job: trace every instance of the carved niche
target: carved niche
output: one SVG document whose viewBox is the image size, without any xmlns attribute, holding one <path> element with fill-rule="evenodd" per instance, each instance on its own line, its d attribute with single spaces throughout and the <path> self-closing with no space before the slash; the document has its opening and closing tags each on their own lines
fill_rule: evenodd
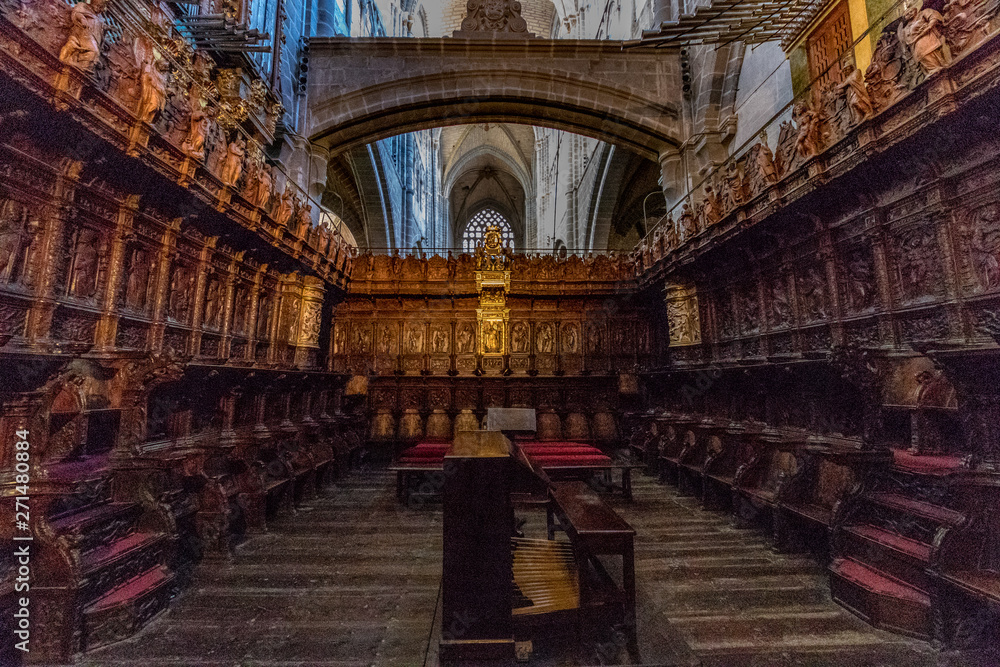
<svg viewBox="0 0 1000 667">
<path fill-rule="evenodd" d="M 430 335 L 430 352 L 433 354 L 450 354 L 450 326 L 446 324 L 439 324 L 432 324 Z"/>
<path fill-rule="evenodd" d="M 397 344 L 398 330 L 397 326 L 393 323 L 382 323 L 378 325 L 377 342 L 377 354 L 385 356 L 396 356 L 398 347 Z"/>
<path fill-rule="evenodd" d="M 768 291 L 768 303 L 769 321 L 771 328 L 777 329 L 789 326 L 792 321 L 792 305 L 788 290 L 788 282 L 784 274 L 779 274 L 770 279 L 770 287 Z"/>
<path fill-rule="evenodd" d="M 190 319 L 193 303 L 196 276 L 193 268 L 184 264 L 177 264 L 173 269 L 171 281 L 168 311 L 169 317 L 178 322 L 187 323 Z"/>
<path fill-rule="evenodd" d="M 805 323 L 826 320 L 829 315 L 826 277 L 822 267 L 810 262 L 797 276 L 797 292 L 799 299 L 799 313 L 801 322 Z"/>
<path fill-rule="evenodd" d="M 960 237 L 964 246 L 962 254 L 964 281 L 975 292 L 988 292 L 1000 287 L 1000 204 L 992 203 L 976 209 L 963 211 L 958 214 Z"/>
<path fill-rule="evenodd" d="M 852 314 L 857 314 L 867 312 L 877 304 L 877 285 L 874 258 L 870 246 L 866 243 L 861 243 L 844 248 L 841 254 L 841 273 L 842 293 L 846 296 L 845 300 L 847 311 Z"/>
<path fill-rule="evenodd" d="M 529 328 L 526 322 L 522 321 L 515 321 L 511 327 L 510 342 L 511 354 L 524 354 L 528 353 L 529 345 Z"/>
<path fill-rule="evenodd" d="M 68 293 L 73 296 L 81 298 L 92 298 L 96 295 L 99 264 L 99 260 L 101 253 L 101 238 L 97 231 L 83 227 L 77 230 L 67 281 Z"/>
<path fill-rule="evenodd" d="M 536 327 L 536 353 L 541 354 L 549 354 L 553 352 L 554 346 L 554 338 L 552 325 L 547 322 L 541 322 Z"/>
<path fill-rule="evenodd" d="M 905 302 L 917 301 L 933 297 L 941 293 L 943 277 L 940 246 L 937 241 L 936 228 L 931 224 L 923 224 L 898 231 L 894 236 L 894 242 L 891 246 L 894 254 L 896 276 L 901 298 Z"/>
<path fill-rule="evenodd" d="M 418 355 L 424 353 L 424 324 L 420 322 L 414 322 L 405 324 L 403 338 L 404 354 L 411 355 Z"/>
<path fill-rule="evenodd" d="M 218 276 L 213 275 L 209 278 L 205 300 L 203 326 L 210 329 L 219 330 L 222 324 L 223 308 L 223 289 L 222 282 Z"/>
<path fill-rule="evenodd" d="M 669 343 L 671 347 L 699 344 L 701 340 L 701 333 L 699 309 L 696 288 L 692 285 L 680 285 L 674 284 L 668 286 L 665 293 L 669 332 Z"/>
<path fill-rule="evenodd" d="M 15 200 L 5 199 L 0 202 L 0 283 L 17 283 L 26 282 L 31 246 L 37 234 L 37 221 L 29 218 L 29 209 Z"/>
<path fill-rule="evenodd" d="M 144 248 L 138 247 L 131 250 L 127 266 L 127 278 L 124 293 L 124 304 L 126 308 L 141 313 L 146 311 L 149 303 L 149 297 L 151 270 L 153 258 L 150 252 Z"/>
<path fill-rule="evenodd" d="M 474 324 L 470 322 L 465 322 L 459 326 L 458 333 L 456 339 L 456 352 L 459 354 L 473 354 L 475 350 L 476 337 Z"/>
<path fill-rule="evenodd" d="M 564 324 L 562 328 L 562 345 L 561 349 L 563 354 L 570 355 L 578 354 L 580 349 L 579 328 L 576 323 L 570 322 Z"/>
</svg>

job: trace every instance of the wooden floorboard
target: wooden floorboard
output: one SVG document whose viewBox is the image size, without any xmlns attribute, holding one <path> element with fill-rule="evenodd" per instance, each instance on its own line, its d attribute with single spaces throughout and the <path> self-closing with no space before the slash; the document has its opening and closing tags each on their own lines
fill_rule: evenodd
<svg viewBox="0 0 1000 667">
<path fill-rule="evenodd" d="M 134 638 L 89 654 L 78 662 L 100 667 L 245 666 L 259 667 L 422 666 L 434 643 L 431 637 L 439 593 L 441 558 L 441 507 L 434 502 L 410 509 L 395 502 L 395 476 L 379 471 L 353 474 L 323 497 L 309 501 L 295 515 L 273 522 L 270 533 L 249 538 L 228 562 L 206 562 L 198 567 L 192 584 L 165 614 Z M 831 601 L 824 569 L 809 557 L 775 554 L 757 532 L 733 528 L 725 514 L 702 511 L 694 499 L 680 497 L 648 476 L 635 475 L 633 504 L 612 496 L 608 500 L 635 529 L 639 638 L 656 636 L 683 663 L 713 666 L 876 665 L 916 667 L 945 664 L 930 645 L 873 629 Z M 538 655 L 532 664 L 615 664 L 614 648 L 604 645 L 581 657 L 563 660 Z M 530 515 L 526 528 L 532 535 L 544 529 L 544 514 Z"/>
</svg>

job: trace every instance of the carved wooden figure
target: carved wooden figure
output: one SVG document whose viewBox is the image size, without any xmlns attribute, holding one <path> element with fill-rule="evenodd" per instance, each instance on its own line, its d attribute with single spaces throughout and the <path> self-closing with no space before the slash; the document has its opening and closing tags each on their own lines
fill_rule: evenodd
<svg viewBox="0 0 1000 667">
<path fill-rule="evenodd" d="M 89 4 L 85 2 L 76 3 L 70 11 L 70 29 L 68 38 L 60 51 L 59 58 L 61 62 L 75 67 L 86 72 L 92 71 L 100 54 L 104 36 L 104 20 L 101 15 L 106 7 L 106 0 L 92 0 Z"/>
<path fill-rule="evenodd" d="M 898 28 L 899 41 L 906 45 L 912 58 L 918 63 L 925 74 L 930 76 L 950 63 L 951 57 L 943 32 L 943 17 L 934 9 L 924 8 L 918 3 L 908 7 Z"/>
<path fill-rule="evenodd" d="M 230 187 L 234 187 L 238 181 L 243 169 L 243 162 L 246 152 L 246 145 L 242 137 L 237 136 L 233 141 L 228 143 L 227 152 L 221 164 L 219 176 L 224 184 Z"/>
</svg>

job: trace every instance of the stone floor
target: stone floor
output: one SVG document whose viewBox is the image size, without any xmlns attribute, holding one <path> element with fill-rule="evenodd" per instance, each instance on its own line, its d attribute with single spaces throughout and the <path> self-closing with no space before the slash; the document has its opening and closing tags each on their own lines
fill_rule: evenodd
<svg viewBox="0 0 1000 667">
<path fill-rule="evenodd" d="M 395 502 L 393 478 L 386 472 L 355 473 L 322 498 L 307 503 L 295 516 L 275 523 L 270 534 L 251 537 L 228 563 L 204 563 L 195 574 L 194 583 L 171 608 L 137 637 L 87 655 L 80 664 L 99 666 L 237 666 L 246 667 L 372 665 L 420 666 L 433 663 L 432 629 L 440 587 L 441 505 L 432 502 L 408 509 Z M 756 532 L 731 528 L 727 516 L 701 510 L 696 503 L 640 474 L 634 485 L 634 503 L 614 497 L 611 502 L 637 530 L 636 555 L 639 607 L 640 640 L 652 630 L 671 639 L 693 662 L 709 666 L 884 666 L 965 665 L 961 660 L 936 653 L 929 645 L 873 629 L 830 601 L 824 569 L 808 558 L 774 554 Z M 532 517 L 529 526 L 541 526 L 539 517 Z"/>
</svg>

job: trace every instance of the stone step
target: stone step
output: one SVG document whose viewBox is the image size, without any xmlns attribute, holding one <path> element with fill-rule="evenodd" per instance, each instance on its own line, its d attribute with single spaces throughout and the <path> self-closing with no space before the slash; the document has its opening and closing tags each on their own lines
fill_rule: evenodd
<svg viewBox="0 0 1000 667">
<path fill-rule="evenodd" d="M 929 639 L 931 634 L 930 603 L 929 596 L 923 592 L 849 558 L 835 559 L 829 568 L 831 593 L 834 600 L 874 626 L 922 639 Z"/>
</svg>

